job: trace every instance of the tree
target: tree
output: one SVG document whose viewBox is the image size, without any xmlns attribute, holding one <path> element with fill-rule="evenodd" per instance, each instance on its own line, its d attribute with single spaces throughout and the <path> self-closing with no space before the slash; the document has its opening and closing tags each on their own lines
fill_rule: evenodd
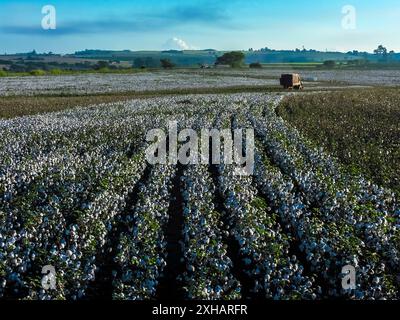
<svg viewBox="0 0 400 320">
<path fill-rule="evenodd" d="M 335 61 L 331 60 L 326 60 L 328 61 L 324 61 L 323 65 L 325 66 L 323 67 L 331 68 L 335 67 L 336 63 Z"/>
<path fill-rule="evenodd" d="M 243 64 L 245 57 L 244 53 L 236 51 L 237 52 L 234 51 L 226 53 L 222 56 L 217 58 L 215 65 L 229 65 L 232 67 L 239 67 Z"/>
<path fill-rule="evenodd" d="M 382 56 L 387 56 L 388 51 L 387 48 L 386 49 L 383 45 L 379 45 L 377 49 L 374 50 L 374 54 Z"/>
<path fill-rule="evenodd" d="M 176 66 L 172 61 L 171 63 L 170 59 L 162 59 L 160 60 L 162 68 L 167 69 L 171 69 L 175 67 Z"/>
<path fill-rule="evenodd" d="M 94 67 L 95 70 L 99 70 L 108 68 L 109 66 L 108 62 L 106 61 L 98 61 L 96 65 Z"/>
</svg>

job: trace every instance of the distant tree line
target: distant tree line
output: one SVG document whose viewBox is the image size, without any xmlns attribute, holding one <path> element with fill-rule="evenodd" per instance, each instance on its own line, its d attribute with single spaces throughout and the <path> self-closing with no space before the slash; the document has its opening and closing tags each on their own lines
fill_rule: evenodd
<svg viewBox="0 0 400 320">
<path fill-rule="evenodd" d="M 158 68 L 171 69 L 176 67 L 191 66 L 209 67 L 213 65 L 217 66 L 227 66 L 235 68 L 242 67 L 246 62 L 250 68 L 262 68 L 264 63 L 284 62 L 289 63 L 316 62 L 322 62 L 322 68 L 333 68 L 345 66 L 354 66 L 367 67 L 379 62 L 381 66 L 394 66 L 400 59 L 400 55 L 380 44 L 372 54 L 355 50 L 346 53 L 322 52 L 311 49 L 281 50 L 274 50 L 267 47 L 257 50 L 250 48 L 248 53 L 237 51 L 226 52 L 222 54 L 212 49 L 200 51 L 204 53 L 192 53 L 188 54 L 178 50 L 170 50 L 147 55 L 127 50 L 123 51 L 87 50 L 75 53 L 82 55 L 81 59 L 88 59 L 84 61 L 78 61 L 69 60 L 51 52 L 38 54 L 35 50 L 22 54 L 14 54 L 12 59 L 8 59 L 6 55 L 0 58 L 0 70 L 4 70 L 2 74 L 6 72 L 26 72 L 30 73 L 39 70 L 46 72 L 57 73 L 57 70 L 64 71 L 88 71 L 92 70 L 99 71 L 137 69 L 147 69 Z M 68 58 L 80 58 L 76 55 L 67 55 Z M 59 57 L 59 59 L 46 59 L 50 56 Z"/>
</svg>

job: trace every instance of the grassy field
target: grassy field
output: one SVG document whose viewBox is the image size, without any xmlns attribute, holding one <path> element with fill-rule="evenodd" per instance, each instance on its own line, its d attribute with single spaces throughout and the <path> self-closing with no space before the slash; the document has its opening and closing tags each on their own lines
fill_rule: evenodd
<svg viewBox="0 0 400 320">
<path fill-rule="evenodd" d="M 278 114 L 288 121 L 319 146 L 323 146 L 326 150 L 338 158 L 353 174 L 362 173 L 379 185 L 391 188 L 400 193 L 400 101 L 400 93 L 398 89 L 377 88 L 375 89 L 368 89 L 350 90 L 339 92 L 299 95 L 285 98 L 277 110 Z"/>
</svg>

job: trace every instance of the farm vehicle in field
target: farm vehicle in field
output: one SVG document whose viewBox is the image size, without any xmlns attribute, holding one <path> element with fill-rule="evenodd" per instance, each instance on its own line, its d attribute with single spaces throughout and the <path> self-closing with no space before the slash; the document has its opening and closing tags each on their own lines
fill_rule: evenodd
<svg viewBox="0 0 400 320">
<path fill-rule="evenodd" d="M 280 83 L 284 88 L 285 89 L 292 89 L 301 90 L 304 88 L 302 80 L 299 74 L 282 74 L 280 79 Z"/>
</svg>

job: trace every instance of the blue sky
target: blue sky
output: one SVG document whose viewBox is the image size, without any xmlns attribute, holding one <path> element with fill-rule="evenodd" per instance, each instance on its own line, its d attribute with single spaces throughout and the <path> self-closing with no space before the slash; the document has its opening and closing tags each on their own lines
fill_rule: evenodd
<svg viewBox="0 0 400 320">
<path fill-rule="evenodd" d="M 228 0 L 125 0 L 121 1 L 73 0 L 18 1 L 0 0 L 0 52 L 15 53 L 35 49 L 40 52 L 47 51 L 65 53 L 86 49 L 103 49 L 158 50 L 170 48 L 181 48 L 229 50 L 268 47 L 278 49 L 310 48 L 322 50 L 331 50 L 346 51 L 352 49 L 371 51 L 381 43 L 391 50 L 400 51 L 400 43 L 397 35 L 400 28 L 400 2 L 396 0 L 332 0 L 328 1 L 294 0 Z M 51 4 L 57 9 L 57 30 L 45 30 L 41 29 L 42 7 Z M 349 4 L 355 7 L 357 15 L 356 28 L 350 30 L 342 28 L 342 7 Z"/>
</svg>

